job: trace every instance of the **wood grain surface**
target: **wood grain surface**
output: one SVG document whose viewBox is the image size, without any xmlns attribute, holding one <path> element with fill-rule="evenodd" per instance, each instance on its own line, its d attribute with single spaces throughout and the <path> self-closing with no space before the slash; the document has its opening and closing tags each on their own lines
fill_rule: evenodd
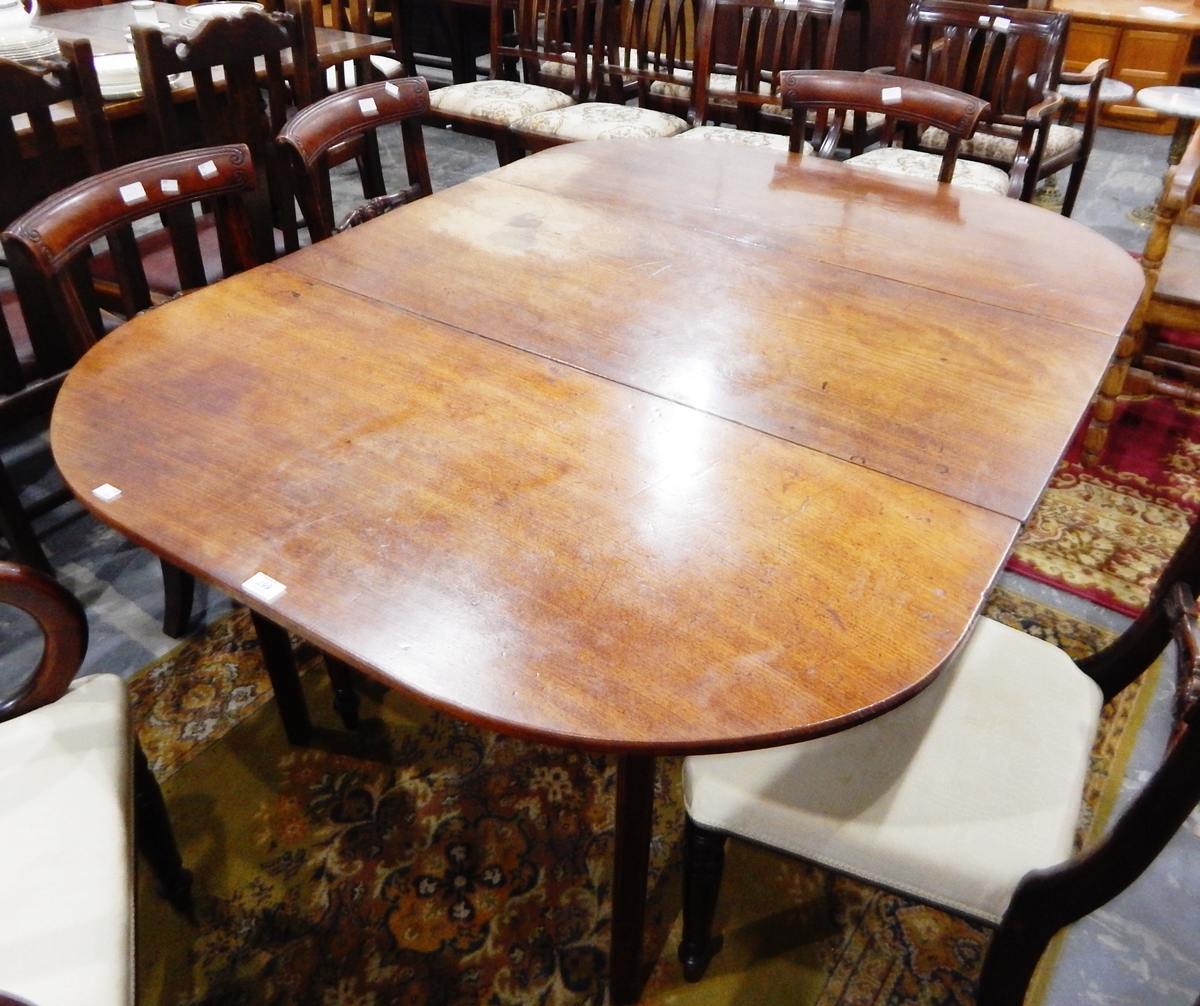
<svg viewBox="0 0 1200 1006">
<path fill-rule="evenodd" d="M 326 243 L 142 315 L 100 343 L 69 375 L 51 426 L 55 455 L 71 487 L 101 518 L 367 672 L 467 718 L 516 734 L 620 752 L 729 750 L 821 734 L 883 711 L 924 687 L 968 630 L 1050 468 L 1083 410 L 1141 283 L 1104 240 L 1072 225 L 1077 287 L 1091 319 L 1043 318 L 1014 295 L 1002 306 L 972 294 L 993 284 L 971 276 L 967 236 L 948 255 L 958 293 L 903 279 L 900 249 L 878 255 L 882 276 L 825 260 L 856 256 L 828 229 L 784 240 L 797 219 L 824 214 L 836 188 L 819 173 L 812 197 L 785 162 L 734 147 L 713 156 L 737 198 L 721 204 L 709 175 L 682 168 L 673 201 L 659 219 L 637 210 L 639 185 L 670 169 L 673 146 L 614 142 L 552 152 L 413 204 Z M 970 228 L 908 208 L 909 229 L 977 230 L 999 264 L 1024 253 L 1054 278 L 1064 273 L 1008 215 L 1027 208 L 997 198 Z M 273 605 L 250 599 L 238 585 L 260 569 L 288 587 Z M 583 155 L 592 160 L 599 196 L 569 181 Z M 904 183 L 880 205 L 939 198 Z M 1044 295 L 1034 272 L 996 266 L 1032 286 L 1031 302 Z M 103 504 L 89 490 L 108 481 L 123 494 Z M 754 185 L 766 207 L 740 214 Z M 619 201 L 616 173 L 626 172 L 630 206 Z M 841 168 L 847 193 L 855 193 L 859 175 Z M 1035 209 L 1047 226 L 1053 243 L 1059 219 Z M 842 212 L 853 217 L 864 208 L 846 195 Z M 663 151 L 650 172 L 646 149 Z"/>
</svg>

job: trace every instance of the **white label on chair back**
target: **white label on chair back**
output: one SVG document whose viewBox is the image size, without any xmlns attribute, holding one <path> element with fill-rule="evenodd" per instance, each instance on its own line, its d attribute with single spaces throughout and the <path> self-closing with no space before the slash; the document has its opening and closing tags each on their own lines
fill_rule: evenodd
<svg viewBox="0 0 1200 1006">
<path fill-rule="evenodd" d="M 991 21 L 989 17 L 982 14 L 978 19 L 979 26 L 985 29 L 991 27 Z"/>
<path fill-rule="evenodd" d="M 209 179 L 214 178 L 219 172 L 214 160 L 209 160 L 198 165 L 197 169 L 202 178 Z"/>
<path fill-rule="evenodd" d="M 374 116 L 380 114 L 374 98 L 368 97 L 359 100 L 358 102 L 361 113 L 366 116 Z"/>
<path fill-rule="evenodd" d="M 777 6 L 781 6 L 788 9 L 799 9 L 799 0 L 773 0 Z"/>
<path fill-rule="evenodd" d="M 995 17 L 993 24 L 993 28 L 998 32 L 1003 33 L 1007 33 L 1011 24 L 1011 20 L 1005 17 Z"/>
<path fill-rule="evenodd" d="M 390 82 L 385 82 L 385 90 L 392 98 L 399 98 L 400 94 L 399 88 Z"/>
<path fill-rule="evenodd" d="M 165 195 L 173 195 L 179 193 L 179 182 L 175 179 L 161 179 L 159 185 L 161 192 Z"/>
<path fill-rule="evenodd" d="M 898 86 L 889 87 L 883 88 L 881 92 L 881 101 L 885 104 L 895 104 L 902 101 L 902 89 Z"/>
<path fill-rule="evenodd" d="M 147 201 L 148 197 L 145 189 L 141 181 L 136 181 L 119 187 L 119 194 L 126 205 L 135 205 L 139 203 Z"/>
<path fill-rule="evenodd" d="M 92 490 L 93 494 L 104 502 L 111 502 L 122 495 L 122 491 L 110 484 L 106 483 L 97 487 Z"/>
<path fill-rule="evenodd" d="M 267 603 L 272 603 L 286 592 L 286 586 L 260 571 L 242 583 L 242 588 L 248 593 Z"/>
</svg>

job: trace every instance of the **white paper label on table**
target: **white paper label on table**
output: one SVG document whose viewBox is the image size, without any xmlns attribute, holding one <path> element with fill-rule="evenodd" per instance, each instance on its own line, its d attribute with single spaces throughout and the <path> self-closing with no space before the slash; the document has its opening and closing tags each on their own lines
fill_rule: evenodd
<svg viewBox="0 0 1200 1006">
<path fill-rule="evenodd" d="M 399 98 L 400 93 L 399 88 L 390 82 L 385 82 L 385 90 L 392 98 Z"/>
<path fill-rule="evenodd" d="M 253 596 L 267 603 L 272 603 L 285 593 L 286 586 L 272 578 L 263 572 L 259 571 L 242 583 L 242 589 Z"/>
<path fill-rule="evenodd" d="M 889 87 L 883 88 L 881 92 L 881 101 L 885 104 L 895 104 L 902 101 L 902 88 L 898 86 Z"/>
<path fill-rule="evenodd" d="M 1142 6 L 1139 11 L 1147 17 L 1164 20 L 1176 20 L 1185 16 L 1186 13 L 1170 9 L 1154 6 Z"/>
<path fill-rule="evenodd" d="M 374 98 L 368 97 L 358 100 L 359 107 L 362 114 L 368 116 L 378 115 L 379 111 Z"/>
<path fill-rule="evenodd" d="M 93 495 L 105 502 L 111 502 L 122 495 L 122 491 L 110 484 L 106 483 L 97 487 L 92 490 Z"/>
<path fill-rule="evenodd" d="M 165 195 L 173 195 L 179 193 L 179 185 L 177 179 L 161 179 L 159 183 L 161 192 Z"/>
<path fill-rule="evenodd" d="M 1007 33 L 1011 25 L 1011 20 L 1005 17 L 996 17 L 993 22 L 993 28 L 1000 33 Z"/>
<path fill-rule="evenodd" d="M 148 197 L 145 189 L 141 181 L 137 181 L 119 187 L 119 193 L 125 204 L 130 206 L 147 201 Z"/>
<path fill-rule="evenodd" d="M 197 169 L 202 178 L 209 179 L 215 177 L 218 173 L 218 168 L 213 160 L 209 160 L 200 164 Z"/>
</svg>

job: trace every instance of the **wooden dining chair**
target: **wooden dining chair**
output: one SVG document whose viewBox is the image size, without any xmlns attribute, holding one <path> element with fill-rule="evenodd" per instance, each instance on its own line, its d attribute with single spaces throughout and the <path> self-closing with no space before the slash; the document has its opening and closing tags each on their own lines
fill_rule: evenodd
<svg viewBox="0 0 1200 1006">
<path fill-rule="evenodd" d="M 710 936 L 727 834 L 737 835 L 997 928 L 979 977 L 978 1006 L 1021 1004 L 1035 967 L 1055 932 L 1101 907 L 1130 885 L 1158 855 L 1200 801 L 1200 628 L 1190 585 L 1200 581 L 1200 524 L 1195 524 L 1160 580 L 1145 611 L 1114 644 L 1076 664 L 1055 646 L 984 616 L 936 679 L 913 699 L 875 719 L 806 743 L 756 751 L 685 759 L 684 931 L 679 953 L 686 977 L 698 981 L 719 944 Z M 1103 837 L 1079 853 L 1072 852 L 1082 794 L 1102 706 L 1140 676 L 1175 634 L 1178 680 L 1174 734 L 1158 769 Z"/>
<path fill-rule="evenodd" d="M 1200 231 L 1187 218 L 1200 190 L 1200 131 L 1193 135 L 1179 163 L 1169 170 L 1163 185 L 1141 260 L 1145 281 L 1143 291 L 1095 400 L 1086 435 L 1082 460 L 1085 465 L 1097 465 L 1105 447 L 1118 396 L 1157 394 L 1200 406 L 1200 349 L 1162 338 L 1161 328 L 1200 331 Z"/>
<path fill-rule="evenodd" d="M 300 0 L 288 0 L 288 11 L 271 13 L 248 9 L 236 17 L 206 17 L 190 35 L 163 32 L 157 26 L 135 25 L 132 30 L 149 125 L 159 152 L 166 154 L 197 146 L 242 143 L 249 147 L 257 182 L 246 196 L 258 260 L 272 261 L 279 251 L 294 251 L 300 246 L 290 170 L 274 142 L 291 111 L 313 101 L 317 59 L 310 8 Z M 190 132 L 173 96 L 172 80 L 185 72 L 192 75 L 199 135 Z M 188 286 L 198 285 L 197 263 L 179 263 L 189 269 Z M 156 289 L 170 289 L 160 275 L 151 277 Z M 230 267 L 229 249 L 220 247 L 224 270 Z M 275 228 L 281 230 L 282 248 L 277 247 Z M 290 53 L 290 66 L 284 66 L 284 53 Z M 258 59 L 263 65 L 261 76 L 255 65 Z"/>
<path fill-rule="evenodd" d="M 566 143 L 611 138 L 668 138 L 688 131 L 687 111 L 691 106 L 692 55 L 700 0 L 597 0 L 595 29 L 584 62 L 590 81 L 589 92 L 595 100 L 536 113 L 514 122 L 511 127 L 524 149 L 534 151 Z M 636 105 L 627 103 L 636 96 Z M 559 67 L 575 67 L 573 62 Z"/>
<path fill-rule="evenodd" d="M 958 0 L 915 0 L 910 7 L 898 54 L 896 75 L 932 82 L 971 94 L 990 102 L 990 114 L 979 124 L 975 136 L 960 146 L 959 157 L 993 165 L 1008 172 L 1018 199 L 1031 201 L 1039 178 L 1073 164 L 1069 187 L 1072 206 L 1090 151 L 1094 127 L 1082 131 L 1054 122 L 1063 102 L 1053 89 L 1062 78 L 1061 66 L 1070 16 L 1066 12 L 965 3 Z M 1087 115 L 1099 111 L 1098 91 L 1107 64 L 1093 64 L 1085 74 L 1073 75 L 1071 81 L 1087 83 L 1096 90 Z M 935 152 L 944 140 L 944 133 L 933 128 L 921 138 L 921 148 Z"/>
<path fill-rule="evenodd" d="M 413 77 L 372 83 L 332 95 L 298 112 L 282 129 L 277 142 L 289 150 L 296 174 L 296 188 L 310 239 L 315 242 L 432 192 L 420 119 L 429 108 L 429 90 L 424 78 Z M 407 173 L 408 187 L 387 194 L 384 178 L 363 176 L 363 190 L 369 201 L 335 227 L 329 173 L 331 152 L 353 143 L 361 144 L 360 167 L 379 164 L 377 129 L 388 124 L 399 124 Z"/>
<path fill-rule="evenodd" d="M 517 121 L 533 114 L 567 107 L 590 97 L 591 80 L 587 58 L 577 61 L 576 54 L 590 52 L 596 23 L 596 0 L 490 0 L 490 79 L 460 83 L 432 91 L 425 122 L 493 140 L 502 166 L 523 156 L 524 151 L 510 127 Z"/>
<path fill-rule="evenodd" d="M 108 673 L 76 678 L 87 649 L 88 623 L 78 600 L 48 575 L 16 564 L 0 561 L 0 604 L 26 612 L 44 640 L 39 663 L 16 693 L 0 697 L 0 772 L 5 796 L 0 813 L 0 988 L 41 1002 L 120 1006 L 133 1002 L 134 844 L 152 869 L 162 895 L 184 914 L 192 910 L 191 874 L 183 867 L 161 791 L 132 728 L 128 686 L 119 675 Z"/>
<path fill-rule="evenodd" d="M 902 80 L 877 74 L 846 71 L 790 71 L 781 75 L 781 103 L 794 114 L 790 145 L 792 152 L 802 154 L 805 135 L 811 123 L 814 129 L 812 142 L 819 157 L 835 158 L 846 133 L 846 116 L 877 115 L 881 122 L 880 145 L 845 161 L 848 165 L 911 177 L 918 177 L 1003 196 L 1011 193 L 1009 174 L 994 166 L 957 160 L 960 145 L 971 137 L 990 110 L 987 101 L 922 80 Z M 921 132 L 933 128 L 944 130 L 948 139 L 937 154 L 917 149 Z"/>
</svg>

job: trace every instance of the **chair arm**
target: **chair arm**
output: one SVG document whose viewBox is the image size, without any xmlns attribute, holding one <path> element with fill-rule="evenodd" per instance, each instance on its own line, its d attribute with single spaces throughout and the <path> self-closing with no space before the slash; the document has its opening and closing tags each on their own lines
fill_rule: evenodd
<svg viewBox="0 0 1200 1006">
<path fill-rule="evenodd" d="M 1101 82 L 1108 72 L 1110 62 L 1104 57 L 1094 60 L 1081 71 L 1077 72 L 1063 71 L 1059 77 L 1060 83 L 1075 84 L 1085 84 L 1092 85 L 1093 92 L 1089 95 L 1089 99 L 1093 98 L 1098 90 Z"/>
<path fill-rule="evenodd" d="M 1200 181 L 1200 130 L 1192 136 L 1179 163 L 1169 172 L 1162 201 L 1162 209 L 1170 208 L 1176 213 L 1182 212 L 1195 201 L 1198 181 Z"/>
<path fill-rule="evenodd" d="M 48 575 L 14 563 L 0 562 L 0 603 L 11 605 L 24 611 L 36 621 L 45 638 L 42 656 L 32 676 L 19 694 L 0 699 L 0 722 L 55 701 L 65 693 L 83 661 L 87 646 L 88 628 L 82 605 L 69 591 Z"/>
</svg>

